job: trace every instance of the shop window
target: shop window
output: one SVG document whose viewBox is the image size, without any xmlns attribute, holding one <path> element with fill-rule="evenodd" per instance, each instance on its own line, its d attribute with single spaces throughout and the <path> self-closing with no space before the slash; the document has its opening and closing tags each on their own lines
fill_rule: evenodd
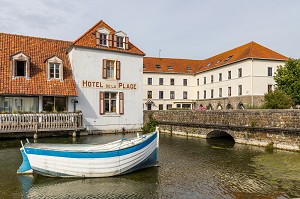
<svg viewBox="0 0 300 199">
<path fill-rule="evenodd" d="M 0 100 L 0 112 L 3 113 L 37 113 L 39 110 L 38 105 L 39 105 L 38 101 L 38 97 L 1 97 Z"/>
<path fill-rule="evenodd" d="M 13 78 L 22 77 L 30 78 L 30 57 L 26 55 L 21 52 L 12 56 L 13 68 L 13 75 L 12 73 Z"/>
<path fill-rule="evenodd" d="M 67 111 L 67 98 L 65 97 L 60 97 L 48 96 L 44 96 L 43 99 L 43 111 L 50 112 L 58 111 L 57 112 Z"/>
<path fill-rule="evenodd" d="M 120 80 L 120 68 L 121 66 L 120 61 L 109 60 L 103 59 L 102 78 L 105 79 L 113 79 Z"/>
</svg>

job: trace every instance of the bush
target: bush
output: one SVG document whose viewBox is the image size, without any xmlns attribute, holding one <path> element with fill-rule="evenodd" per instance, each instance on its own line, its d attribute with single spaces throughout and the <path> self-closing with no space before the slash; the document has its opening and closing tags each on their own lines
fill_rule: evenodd
<svg viewBox="0 0 300 199">
<path fill-rule="evenodd" d="M 145 123 L 145 124 L 142 128 L 143 131 L 148 133 L 150 132 L 154 132 L 156 127 L 158 123 L 153 117 L 152 113 L 150 116 L 149 114 L 149 122 Z"/>
<path fill-rule="evenodd" d="M 278 89 L 274 90 L 276 91 L 272 91 L 266 94 L 265 94 L 264 98 L 265 102 L 264 107 L 270 109 L 287 109 L 293 106 L 294 104 L 292 98 L 283 91 Z"/>
</svg>

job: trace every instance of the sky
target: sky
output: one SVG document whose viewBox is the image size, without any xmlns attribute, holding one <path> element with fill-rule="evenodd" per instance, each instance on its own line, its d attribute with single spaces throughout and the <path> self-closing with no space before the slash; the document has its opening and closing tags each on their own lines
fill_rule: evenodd
<svg viewBox="0 0 300 199">
<path fill-rule="evenodd" d="M 250 42 L 254 41 L 288 57 L 300 58 L 300 0 L 180 0 L 61 0 L 0 0 L 0 32 L 50 38 L 70 41 L 74 41 L 100 20 L 104 20 L 110 26 L 117 31 L 121 30 L 127 34 L 131 42 L 144 52 L 147 56 L 158 57 L 160 52 L 160 57 L 192 59 L 205 59 L 215 55 Z"/>
</svg>

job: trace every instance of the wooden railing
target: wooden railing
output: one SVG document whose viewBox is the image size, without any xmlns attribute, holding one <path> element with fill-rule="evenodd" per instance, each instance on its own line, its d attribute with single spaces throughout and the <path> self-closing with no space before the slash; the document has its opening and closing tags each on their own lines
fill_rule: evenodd
<svg viewBox="0 0 300 199">
<path fill-rule="evenodd" d="M 35 114 L 0 114 L 0 133 L 13 132 L 26 132 L 49 131 L 72 130 L 78 130 L 83 129 L 82 117 L 82 113 L 59 113 L 55 114 L 51 113 L 39 113 Z"/>
</svg>

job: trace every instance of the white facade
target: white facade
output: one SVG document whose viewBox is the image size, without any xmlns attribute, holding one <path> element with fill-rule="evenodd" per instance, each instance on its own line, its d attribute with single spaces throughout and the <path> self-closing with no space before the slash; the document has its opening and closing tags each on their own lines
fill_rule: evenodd
<svg viewBox="0 0 300 199">
<path fill-rule="evenodd" d="M 143 56 L 126 53 L 122 53 L 114 51 L 109 51 L 98 49 L 79 47 L 74 46 L 69 53 L 71 64 L 78 92 L 78 97 L 77 110 L 82 110 L 84 117 L 84 125 L 89 130 L 98 130 L 119 131 L 123 128 L 127 130 L 141 129 L 143 122 L 142 99 L 143 82 L 142 78 L 143 68 Z M 103 60 L 120 61 L 120 81 L 115 78 L 102 79 L 103 64 Z M 115 110 L 108 112 L 104 111 L 101 115 L 101 105 L 103 106 L 100 101 L 100 92 L 112 93 L 116 93 L 116 102 Z M 120 93 L 124 93 L 123 108 L 123 113 L 121 113 L 121 103 Z"/>
<path fill-rule="evenodd" d="M 144 103 L 144 110 L 149 110 L 147 103 L 153 102 L 152 110 L 166 110 L 168 104 L 172 104 L 172 108 L 184 108 L 175 105 L 186 102 L 196 105 L 196 102 L 214 100 L 224 100 L 225 98 L 230 101 L 230 99 L 237 98 L 243 103 L 251 106 L 255 105 L 253 99 L 255 97 L 263 97 L 268 91 L 269 88 L 274 89 L 275 82 L 273 77 L 279 65 L 284 65 L 284 60 L 256 59 L 251 59 L 249 58 L 236 62 L 209 70 L 200 72 L 196 74 L 177 74 L 148 72 L 144 73 L 143 81 L 144 87 L 143 101 Z M 176 92 L 175 99 L 170 99 L 169 93 L 172 90 Z M 242 97 L 250 97 L 252 102 L 243 102 Z M 188 94 L 187 99 L 183 99 L 182 92 L 187 90 Z M 188 79 L 188 85 L 184 87 L 182 82 L 184 78 Z M 170 78 L 174 78 L 175 86 L 170 86 Z M 153 91 L 152 99 L 148 99 L 148 91 Z M 163 91 L 164 94 L 163 99 L 159 99 L 159 91 Z M 164 85 L 159 85 L 159 78 L 164 78 Z M 148 85 L 148 78 L 152 78 L 152 85 Z M 160 103 L 162 108 L 164 109 L 159 108 Z M 212 108 L 217 109 L 217 106 Z"/>
</svg>

